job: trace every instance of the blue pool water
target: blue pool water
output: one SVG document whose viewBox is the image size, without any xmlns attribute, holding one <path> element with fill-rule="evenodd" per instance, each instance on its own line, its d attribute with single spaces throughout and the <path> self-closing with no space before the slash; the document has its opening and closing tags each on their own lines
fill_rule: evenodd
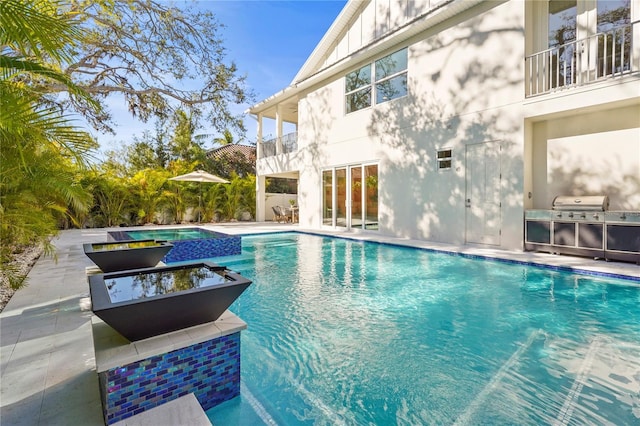
<svg viewBox="0 0 640 426">
<path fill-rule="evenodd" d="M 212 424 L 229 425 L 278 424 L 282 425 L 441 424 L 551 424 L 566 425 L 599 424 L 640 424 L 640 282 L 578 275 L 528 266 L 472 259 L 407 248 L 298 234 L 277 234 L 243 237 L 243 255 L 215 259 L 253 280 L 253 285 L 229 308 L 249 324 L 242 333 L 241 348 L 242 395 L 207 412 Z"/>
<path fill-rule="evenodd" d="M 200 228 L 177 228 L 173 229 L 151 229 L 126 231 L 127 235 L 134 240 L 145 240 L 150 239 L 172 241 L 203 239 L 211 239 L 220 238 L 222 235 L 215 232 Z"/>
</svg>

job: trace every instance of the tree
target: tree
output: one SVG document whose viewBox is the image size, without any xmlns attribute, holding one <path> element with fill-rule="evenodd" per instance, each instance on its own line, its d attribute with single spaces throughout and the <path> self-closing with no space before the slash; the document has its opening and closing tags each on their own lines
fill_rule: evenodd
<svg viewBox="0 0 640 426">
<path fill-rule="evenodd" d="M 48 238 L 56 232 L 59 221 L 79 219 L 89 206 L 91 198 L 79 183 L 77 171 L 85 166 L 87 158 L 96 144 L 86 132 L 79 131 L 63 113 L 52 105 L 52 99 L 44 96 L 40 89 L 43 85 L 56 84 L 98 112 L 101 107 L 59 70 L 71 59 L 71 50 L 82 35 L 69 16 L 58 14 L 59 2 L 44 0 L 3 0 L 0 4 L 0 130 L 0 265 L 14 287 L 20 284 L 20 277 L 12 273 L 9 264 L 14 251 L 25 245 L 42 244 L 47 252 L 53 250 Z"/>
<path fill-rule="evenodd" d="M 170 176 L 168 171 L 161 169 L 146 169 L 138 172 L 130 179 L 129 184 L 137 210 L 134 212 L 140 224 L 148 223 L 152 223 L 156 221 L 156 215 L 158 208 L 164 201 L 161 196 L 163 193 L 162 188 Z"/>
<path fill-rule="evenodd" d="M 255 217 L 255 208 L 256 202 L 255 195 L 255 175 L 250 175 L 243 178 L 233 173 L 229 184 L 219 184 L 213 185 L 211 189 L 207 191 L 205 199 L 206 212 L 214 212 L 218 215 L 220 219 L 239 219 L 241 214 L 246 211 Z"/>
<path fill-rule="evenodd" d="M 233 134 L 229 129 L 225 129 L 221 137 L 219 137 L 214 139 L 214 143 L 220 146 L 227 145 L 235 143 Z"/>
<path fill-rule="evenodd" d="M 182 110 L 177 110 L 173 118 L 173 134 L 169 141 L 169 158 L 172 160 L 183 160 L 189 162 L 203 163 L 205 156 L 205 150 L 194 136 L 195 126 L 192 115 Z"/>
<path fill-rule="evenodd" d="M 63 73 L 87 92 L 99 98 L 114 94 L 122 94 L 131 113 L 145 122 L 153 116 L 166 120 L 178 108 L 188 111 L 200 112 L 210 125 L 220 130 L 229 127 L 244 131 L 241 117 L 233 116 L 229 109 L 229 104 L 241 104 L 253 99 L 251 92 L 245 89 L 245 76 L 240 76 L 234 63 L 226 63 L 226 52 L 219 33 L 223 27 L 210 12 L 199 10 L 182 10 L 164 3 L 148 0 L 70 0 L 69 13 L 76 16 L 85 34 L 82 45 L 73 52 L 76 60 L 63 68 Z M 96 129 L 110 131 L 112 123 L 108 112 L 96 110 L 83 99 L 73 95 L 68 99 L 73 108 L 85 116 Z M 66 92 L 68 88 L 61 84 L 50 84 L 44 89 L 50 92 Z"/>
</svg>

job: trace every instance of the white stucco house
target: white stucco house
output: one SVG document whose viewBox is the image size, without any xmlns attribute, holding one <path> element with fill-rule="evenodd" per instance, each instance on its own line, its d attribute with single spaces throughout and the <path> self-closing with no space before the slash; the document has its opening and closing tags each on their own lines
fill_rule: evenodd
<svg viewBox="0 0 640 426">
<path fill-rule="evenodd" d="M 340 229 L 458 244 L 479 244 L 511 249 L 523 248 L 523 214 L 526 209 L 549 208 L 555 195 L 607 194 L 613 210 L 640 210 L 640 0 L 352 0 L 348 2 L 288 87 L 248 109 L 258 122 L 257 167 L 257 220 L 265 220 L 265 179 L 271 177 L 298 178 L 299 221 L 302 227 Z M 275 125 L 276 139 L 263 141 L 263 129 L 268 122 Z"/>
</svg>

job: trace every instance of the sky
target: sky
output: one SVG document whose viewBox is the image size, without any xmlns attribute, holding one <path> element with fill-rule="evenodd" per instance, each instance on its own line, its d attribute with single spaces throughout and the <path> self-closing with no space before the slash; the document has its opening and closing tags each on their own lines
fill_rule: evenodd
<svg viewBox="0 0 640 426">
<path fill-rule="evenodd" d="M 220 34 L 224 40 L 224 45 L 227 51 L 227 61 L 236 63 L 239 75 L 247 75 L 246 84 L 256 93 L 256 102 L 263 100 L 287 87 L 345 5 L 347 0 L 301 0 L 285 1 L 263 0 L 202 0 L 196 2 L 197 7 L 213 12 L 219 21 L 225 25 Z M 120 147 L 131 142 L 134 136 L 141 136 L 145 130 L 153 130 L 153 124 L 139 122 L 131 117 L 123 99 L 113 95 L 106 101 L 116 123 L 116 135 L 93 133 L 100 144 L 102 152 Z M 254 141 L 256 136 L 256 120 L 247 116 L 244 121 L 247 128 L 246 138 L 250 141 Z M 244 112 L 250 105 L 246 104 L 235 107 L 231 110 L 237 114 Z M 265 127 L 264 132 L 265 138 L 271 131 Z M 207 129 L 201 129 L 198 133 L 208 133 Z M 211 148 L 212 144 L 206 144 L 205 148 Z"/>
</svg>

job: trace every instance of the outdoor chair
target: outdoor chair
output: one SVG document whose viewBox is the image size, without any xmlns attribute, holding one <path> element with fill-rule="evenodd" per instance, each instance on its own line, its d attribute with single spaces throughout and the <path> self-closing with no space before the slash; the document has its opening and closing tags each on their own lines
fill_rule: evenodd
<svg viewBox="0 0 640 426">
<path fill-rule="evenodd" d="M 287 223 L 288 222 L 293 222 L 293 212 L 291 209 L 284 207 L 279 207 Z"/>
<path fill-rule="evenodd" d="M 274 220 L 278 222 L 282 221 L 286 222 L 290 222 L 292 220 L 292 216 L 291 212 L 286 212 L 288 211 L 284 208 L 280 206 L 273 206 L 272 209 L 274 213 Z"/>
<path fill-rule="evenodd" d="M 279 206 L 272 206 L 272 208 L 274 215 L 274 221 L 277 221 L 278 223 L 281 221 L 287 221 L 287 219 L 286 217 Z"/>
</svg>

